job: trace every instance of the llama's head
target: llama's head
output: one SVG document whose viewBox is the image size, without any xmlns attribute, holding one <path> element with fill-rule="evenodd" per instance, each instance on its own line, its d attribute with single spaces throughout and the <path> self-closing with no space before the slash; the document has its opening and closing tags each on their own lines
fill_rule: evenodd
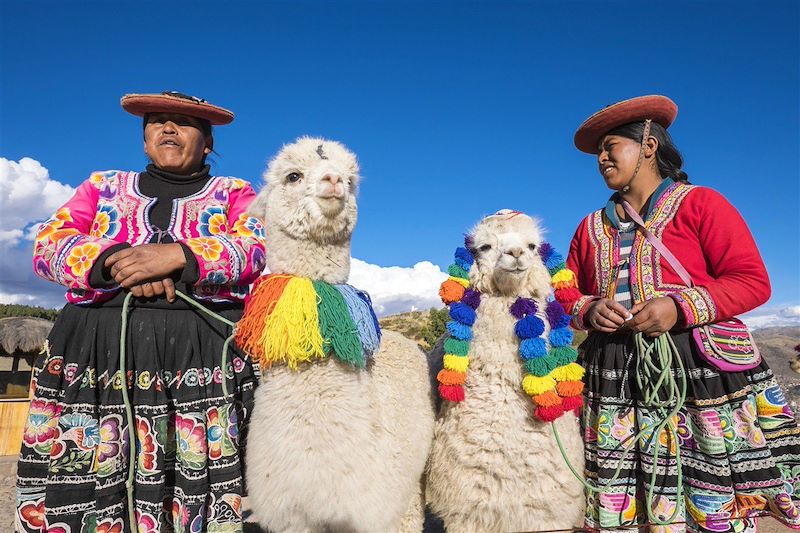
<svg viewBox="0 0 800 533">
<path fill-rule="evenodd" d="M 474 255 L 475 261 L 470 271 L 470 281 L 475 288 L 486 295 L 515 296 L 542 298 L 551 290 L 550 275 L 539 254 L 539 248 L 543 242 L 542 232 L 536 220 L 520 212 L 505 209 L 482 219 L 467 237 L 471 240 L 469 247 Z"/>
<path fill-rule="evenodd" d="M 321 244 L 341 244 L 349 241 L 357 219 L 356 195 L 359 181 L 359 167 L 355 155 L 340 143 L 320 138 L 302 137 L 293 143 L 283 147 L 270 163 L 264 175 L 266 185 L 250 208 L 251 213 L 264 219 L 269 231 L 281 231 L 296 240 L 311 241 Z"/>
</svg>

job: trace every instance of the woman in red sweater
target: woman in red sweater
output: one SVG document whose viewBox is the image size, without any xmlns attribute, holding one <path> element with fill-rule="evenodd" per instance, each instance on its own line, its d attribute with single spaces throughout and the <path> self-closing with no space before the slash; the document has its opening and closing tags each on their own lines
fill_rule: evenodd
<svg viewBox="0 0 800 533">
<path fill-rule="evenodd" d="M 751 233 L 738 211 L 717 191 L 689 184 L 682 167 L 683 160 L 666 130 L 677 115 L 677 106 L 665 96 L 645 96 L 621 102 L 593 114 L 576 132 L 575 143 L 579 150 L 596 155 L 600 173 L 613 194 L 605 206 L 583 218 L 572 240 L 567 264 L 576 274 L 579 291 L 564 304 L 573 315 L 573 326 L 591 331 L 581 350 L 586 373 L 586 401 L 583 418 L 586 450 L 586 478 L 606 489 L 588 496 L 586 525 L 600 529 L 648 523 L 645 495 L 650 492 L 650 519 L 669 524 L 655 531 L 726 532 L 755 531 L 757 516 L 769 513 L 800 530 L 800 432 L 782 392 L 765 361 L 747 370 L 721 370 L 703 356 L 693 336 L 694 328 L 732 318 L 765 302 L 770 296 L 769 278 Z M 634 339 L 638 331 L 650 340 L 669 331 L 677 352 L 670 368 L 677 384 L 686 378 L 686 402 L 672 419 L 675 432 L 646 433 L 624 460 L 619 476 L 614 477 L 624 449 L 631 446 L 637 433 L 660 424 L 664 411 L 647 405 L 641 383 L 647 369 Z M 640 216 L 648 230 L 675 256 L 691 278 L 692 284 L 652 243 L 622 205 L 626 201 Z M 654 447 L 661 441 L 658 474 L 652 484 Z"/>
</svg>

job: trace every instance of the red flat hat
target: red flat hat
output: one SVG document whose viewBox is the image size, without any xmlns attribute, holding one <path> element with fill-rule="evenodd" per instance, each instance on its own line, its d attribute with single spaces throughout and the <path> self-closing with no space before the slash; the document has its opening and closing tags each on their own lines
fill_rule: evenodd
<svg viewBox="0 0 800 533">
<path fill-rule="evenodd" d="M 120 103 L 125 110 L 133 115 L 140 116 L 150 113 L 164 112 L 175 113 L 207 120 L 213 125 L 225 125 L 233 121 L 234 115 L 230 110 L 210 104 L 203 99 L 171 91 L 166 91 L 160 94 L 127 94 L 122 97 Z"/>
<path fill-rule="evenodd" d="M 606 107 L 589 117 L 578 129 L 575 134 L 574 141 L 577 148 L 586 153 L 595 154 L 599 153 L 598 145 L 603 136 L 615 128 L 629 123 L 640 122 L 649 119 L 668 129 L 677 115 L 677 105 L 669 98 L 659 95 L 648 95 L 625 100 Z"/>
</svg>

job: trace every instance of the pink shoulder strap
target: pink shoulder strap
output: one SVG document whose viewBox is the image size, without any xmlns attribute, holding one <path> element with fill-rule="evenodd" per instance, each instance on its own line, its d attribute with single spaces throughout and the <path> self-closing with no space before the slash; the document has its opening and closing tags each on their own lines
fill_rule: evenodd
<svg viewBox="0 0 800 533">
<path fill-rule="evenodd" d="M 630 218 L 639 226 L 648 242 L 658 250 L 666 259 L 688 287 L 693 287 L 694 285 L 691 277 L 680 262 L 658 238 L 646 227 L 644 222 L 640 216 L 627 201 L 623 201 L 622 204 L 624 209 Z"/>
</svg>

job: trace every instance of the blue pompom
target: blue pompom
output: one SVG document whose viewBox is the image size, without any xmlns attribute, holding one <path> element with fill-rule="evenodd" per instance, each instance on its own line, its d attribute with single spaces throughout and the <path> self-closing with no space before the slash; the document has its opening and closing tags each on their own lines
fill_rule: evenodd
<svg viewBox="0 0 800 533">
<path fill-rule="evenodd" d="M 573 338 L 573 333 L 571 329 L 567 328 L 556 328 L 551 331 L 549 336 L 550 344 L 555 347 L 562 346 L 568 346 L 572 344 Z"/>
<path fill-rule="evenodd" d="M 554 252 L 545 261 L 545 266 L 550 270 L 551 270 L 560 264 L 564 262 L 563 258 L 560 253 Z"/>
<path fill-rule="evenodd" d="M 532 338 L 521 340 L 519 349 L 520 355 L 523 359 L 528 359 L 547 356 L 547 348 L 545 340 L 541 338 Z"/>
<path fill-rule="evenodd" d="M 521 339 L 526 339 L 539 337 L 544 331 L 544 324 L 542 320 L 535 315 L 528 315 L 518 320 L 515 326 L 515 334 Z"/>
<path fill-rule="evenodd" d="M 463 259 L 459 257 L 455 257 L 454 263 L 467 272 L 471 269 L 471 262 L 468 262 Z"/>
<path fill-rule="evenodd" d="M 457 301 L 450 306 L 450 317 L 454 320 L 471 327 L 474 323 L 476 317 L 476 313 L 472 308 L 465 304 Z"/>
<path fill-rule="evenodd" d="M 459 340 L 470 341 L 472 338 L 472 332 L 471 328 L 466 325 L 459 322 L 453 321 L 447 322 L 447 329 L 450 335 L 454 338 Z"/>
<path fill-rule="evenodd" d="M 456 259 L 460 259 L 467 263 L 470 267 L 474 261 L 473 255 L 470 251 L 463 247 L 458 247 L 454 254 Z M 465 270 L 469 270 L 468 266 Z"/>
</svg>

